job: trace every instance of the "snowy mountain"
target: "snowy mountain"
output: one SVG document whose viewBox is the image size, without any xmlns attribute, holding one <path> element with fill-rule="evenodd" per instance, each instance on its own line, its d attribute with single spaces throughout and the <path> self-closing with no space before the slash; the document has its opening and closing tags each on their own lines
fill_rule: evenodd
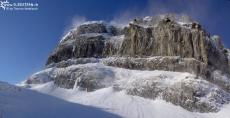
<svg viewBox="0 0 230 118">
<path fill-rule="evenodd" d="M 170 117 L 183 118 L 228 118 L 230 107 L 229 103 L 230 101 L 230 55 L 229 50 L 224 47 L 219 36 L 211 36 L 198 22 L 194 21 L 189 17 L 169 14 L 150 17 L 135 19 L 123 27 L 101 21 L 92 21 L 84 23 L 74 28 L 63 37 L 58 45 L 50 55 L 44 69 L 36 73 L 20 84 L 34 94 L 41 94 L 58 100 L 76 105 L 80 104 L 98 108 L 104 112 L 109 114 L 109 117 L 142 118 L 166 118 Z"/>
</svg>

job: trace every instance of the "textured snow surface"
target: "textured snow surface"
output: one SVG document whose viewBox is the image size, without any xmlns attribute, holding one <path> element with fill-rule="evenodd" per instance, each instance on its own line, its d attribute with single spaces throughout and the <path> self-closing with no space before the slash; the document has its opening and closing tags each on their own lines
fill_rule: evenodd
<svg viewBox="0 0 230 118">
<path fill-rule="evenodd" d="M 186 110 L 179 106 L 174 105 L 158 98 L 154 100 L 146 99 L 142 97 L 127 95 L 125 90 L 118 91 L 113 89 L 111 83 L 107 83 L 108 87 L 96 90 L 92 92 L 88 92 L 80 90 L 77 87 L 73 89 L 66 89 L 60 88 L 54 85 L 52 81 L 44 83 L 30 85 L 30 90 L 24 89 L 0 82 L 0 116 L 3 115 L 3 118 L 77 118 L 90 118 L 94 117 L 105 118 L 115 118 L 119 117 L 130 118 L 200 118 L 229 118 L 230 114 L 230 104 L 226 105 L 217 113 L 204 113 L 190 112 Z M 117 78 L 116 83 L 125 88 L 133 87 L 135 84 L 132 83 L 139 83 L 140 86 L 149 82 L 151 77 L 158 77 L 163 76 L 163 78 L 161 86 L 173 84 L 182 80 L 185 76 L 189 79 L 183 81 L 191 81 L 189 78 L 192 78 L 194 75 L 187 73 L 172 72 L 162 71 L 145 71 L 131 70 L 111 67 L 105 66 L 99 63 L 91 63 L 87 64 L 74 65 L 67 68 L 57 69 L 47 69 L 37 73 L 34 76 L 43 78 L 42 73 L 49 73 L 50 75 L 60 73 L 60 72 L 73 70 L 77 67 L 84 67 L 86 66 L 94 70 L 100 69 L 102 71 L 104 67 L 107 72 L 109 70 L 114 72 L 113 77 Z M 208 85 L 206 88 L 210 88 Z"/>
<path fill-rule="evenodd" d="M 71 90 L 60 88 L 55 87 L 53 83 L 54 82 L 50 82 L 42 85 L 33 85 L 32 89 L 40 92 L 54 96 L 70 102 L 86 105 L 93 106 L 106 110 L 108 112 L 112 113 L 117 114 L 125 118 L 229 118 L 230 114 L 230 105 L 225 105 L 221 111 L 217 113 L 200 113 L 190 112 L 180 107 L 164 101 L 160 99 L 153 100 L 147 99 L 140 97 L 128 95 L 123 91 L 114 91 L 111 87 L 105 88 L 92 92 L 78 91 L 80 90 L 74 89 L 76 90 Z"/>
<path fill-rule="evenodd" d="M 163 71 L 149 71 L 131 70 L 125 69 L 106 66 L 100 63 L 90 63 L 86 64 L 73 65 L 65 68 L 47 69 L 42 72 L 49 73 L 53 73 L 50 75 L 55 75 L 59 73 L 65 73 L 70 72 L 78 68 L 87 68 L 91 70 L 88 72 L 96 76 L 102 76 L 97 78 L 101 78 L 100 81 L 107 87 L 91 92 L 87 92 L 82 90 L 77 87 L 73 89 L 69 89 L 57 88 L 52 81 L 47 83 L 30 85 L 31 89 L 45 94 L 54 96 L 70 102 L 97 107 L 102 109 L 110 113 L 116 114 L 126 118 L 166 118 L 170 117 L 181 118 L 229 118 L 230 113 L 228 113 L 230 109 L 230 105 L 226 105 L 217 113 L 202 113 L 190 112 L 186 110 L 179 106 L 176 106 L 170 103 L 163 101 L 160 97 L 155 100 L 147 99 L 142 97 L 127 95 L 125 90 L 135 88 L 139 91 L 142 91 L 143 87 L 144 87 L 153 81 L 158 81 L 158 86 L 162 88 L 171 86 L 177 83 L 184 82 L 188 84 L 192 84 L 199 87 L 202 86 L 207 96 L 201 97 L 201 100 L 209 102 L 212 98 L 211 95 L 215 93 L 216 90 L 219 90 L 217 86 L 210 84 L 206 81 L 202 79 L 194 79 L 196 76 L 188 73 L 175 72 Z M 114 86 L 118 86 L 124 90 L 118 91 L 114 89 Z M 211 104 L 219 106 L 215 101 L 211 101 Z M 102 73 L 106 74 L 106 76 L 100 74 Z M 36 74 L 42 74 L 41 72 Z M 105 80 L 111 80 L 109 81 L 103 81 Z"/>
<path fill-rule="evenodd" d="M 82 105 L 64 100 L 44 94 L 34 91 L 25 89 L 10 85 L 6 83 L 0 82 L 0 118 L 94 118 L 95 116 L 99 118 L 120 118 L 120 116 L 110 113 L 102 109 L 94 107 Z M 64 94 L 65 92 L 64 90 L 63 93 L 58 93 L 60 94 Z"/>
</svg>

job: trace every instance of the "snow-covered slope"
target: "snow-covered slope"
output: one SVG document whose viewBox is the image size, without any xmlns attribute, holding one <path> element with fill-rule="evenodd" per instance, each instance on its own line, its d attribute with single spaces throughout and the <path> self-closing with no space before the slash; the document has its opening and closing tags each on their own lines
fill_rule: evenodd
<svg viewBox="0 0 230 118">
<path fill-rule="evenodd" d="M 183 108 L 164 101 L 160 99 L 153 100 L 147 99 L 140 97 L 128 95 L 123 91 L 115 91 L 110 87 L 97 90 L 93 92 L 80 91 L 76 89 L 72 90 L 68 89 L 59 88 L 54 85 L 53 82 L 50 82 L 45 84 L 35 85 L 31 88 L 34 90 L 50 95 L 75 103 L 79 103 L 80 104 L 93 106 L 101 108 L 109 112 L 120 115 L 125 118 L 172 118 L 170 117 L 177 118 L 229 118 L 230 114 L 230 105 L 225 105 L 221 111 L 217 113 L 202 113 L 190 112 L 184 109 Z"/>
<path fill-rule="evenodd" d="M 59 88 L 52 83 L 54 82 L 50 82 L 43 84 L 32 85 L 32 90 L 29 90 L 18 87 L 13 86 L 6 83 L 0 82 L 0 117 L 3 118 L 90 118 L 94 117 L 99 118 L 117 118 L 121 117 L 128 118 L 167 118 L 171 117 L 178 118 L 228 118 L 230 115 L 230 105 L 225 105 L 221 111 L 217 113 L 198 113 L 190 112 L 180 107 L 164 101 L 160 99 L 153 100 L 147 99 L 140 97 L 128 95 L 123 91 L 115 91 L 110 87 L 97 90 L 93 92 L 80 91 L 77 89 L 67 89 Z"/>
<path fill-rule="evenodd" d="M 75 103 L 73 103 L 59 99 L 58 98 L 43 94 L 39 93 L 35 91 L 25 89 L 11 85 L 10 85 L 6 83 L 0 82 L 0 118 L 91 118 L 95 117 L 104 118 L 119 118 L 120 116 L 110 113 L 107 112 L 102 109 L 97 108 L 89 106 L 82 105 Z"/>
<path fill-rule="evenodd" d="M 141 70 L 133 70 L 113 67 L 107 66 L 101 63 L 89 63 L 85 64 L 81 64 L 60 68 L 48 68 L 42 71 L 35 74 L 28 80 L 26 86 L 32 86 L 32 84 L 40 84 L 36 82 L 43 82 L 49 78 L 56 78 L 49 81 L 54 81 L 55 85 L 63 88 L 85 90 L 89 92 L 108 87 L 113 87 L 114 91 L 119 91 L 124 90 L 127 94 L 139 96 L 152 99 L 161 98 L 174 104 L 179 105 L 186 109 L 190 111 L 207 112 L 214 112 L 219 111 L 223 104 L 227 104 L 230 100 L 230 94 L 218 86 L 209 82 L 201 77 L 197 78 L 194 74 L 179 72 L 161 71 L 157 70 L 153 71 Z M 225 84 L 230 80 L 226 80 Z"/>
<path fill-rule="evenodd" d="M 50 82 L 30 84 L 28 85 L 26 84 L 30 89 L 65 100 L 69 102 L 96 107 L 100 108 L 107 111 L 107 112 L 116 114 L 125 118 L 166 118 L 170 117 L 181 118 L 228 118 L 229 115 L 230 105 L 223 105 L 223 103 L 227 102 L 229 98 L 229 94 L 221 90 L 218 86 L 210 84 L 205 80 L 201 79 L 194 79 L 195 75 L 188 73 L 164 71 L 160 71 L 156 70 L 154 71 L 132 70 L 112 67 L 106 66 L 101 63 L 88 63 L 86 64 L 82 64 L 74 65 L 64 68 L 59 68 L 47 69 L 42 71 L 35 74 L 36 80 L 40 82 L 44 82 L 42 79 L 48 80 L 45 76 L 48 72 L 50 76 L 59 76 L 63 74 L 69 73 L 76 74 L 74 70 L 77 70 L 77 73 L 82 73 L 76 81 L 74 88 L 70 89 L 61 88 L 54 84 L 54 81 L 50 80 Z M 185 109 L 180 106 L 167 102 L 163 100 L 165 95 L 175 94 L 182 91 L 181 86 L 186 86 L 188 91 L 192 86 L 194 90 L 199 90 L 199 97 L 196 97 L 196 103 L 207 104 L 216 108 L 220 109 L 220 111 L 216 113 L 204 113 L 192 112 Z M 90 77 L 91 87 L 96 83 L 100 87 L 92 90 L 94 91 L 89 91 L 90 88 L 86 89 L 81 85 L 79 83 L 87 82 L 88 77 Z M 155 91 L 149 94 L 148 90 Z M 157 90 L 162 91 L 164 92 L 161 92 L 156 91 Z M 85 71 L 80 71 L 82 69 Z M 186 91 L 183 92 L 187 94 Z M 159 93 L 159 95 L 155 94 Z"/>
</svg>

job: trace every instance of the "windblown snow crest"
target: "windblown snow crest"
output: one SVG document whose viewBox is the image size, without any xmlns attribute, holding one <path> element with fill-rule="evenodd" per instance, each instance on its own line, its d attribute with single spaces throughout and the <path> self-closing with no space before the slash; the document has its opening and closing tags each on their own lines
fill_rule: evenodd
<svg viewBox="0 0 230 118">
<path fill-rule="evenodd" d="M 24 82 L 24 86 L 31 87 L 49 82 L 53 82 L 56 87 L 67 89 L 75 89 L 82 91 L 92 92 L 106 88 L 112 88 L 113 91 L 118 92 L 123 91 L 128 95 L 138 96 L 143 98 L 154 99 L 162 99 L 175 105 L 178 105 L 189 111 L 202 112 L 216 112 L 220 110 L 224 104 L 228 104 L 230 100 L 230 81 L 229 77 L 230 71 L 229 49 L 224 48 L 219 36 L 212 36 L 197 22 L 193 21 L 190 17 L 168 14 L 158 16 L 135 19 L 124 27 L 120 27 L 101 21 L 87 22 L 73 29 L 63 38 L 55 49 L 50 55 L 47 61 L 46 68 L 39 72 L 34 74 Z"/>
</svg>

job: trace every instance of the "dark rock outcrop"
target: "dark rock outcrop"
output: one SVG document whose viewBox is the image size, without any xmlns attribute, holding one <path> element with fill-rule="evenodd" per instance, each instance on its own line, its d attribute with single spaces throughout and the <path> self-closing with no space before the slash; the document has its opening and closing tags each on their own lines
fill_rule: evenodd
<svg viewBox="0 0 230 118">
<path fill-rule="evenodd" d="M 76 39 L 68 40 L 59 44 L 59 45 L 51 55 L 48 59 L 48 60 L 47 64 L 54 63 L 52 62 L 56 63 L 61 61 L 66 60 L 73 58 L 77 58 L 84 57 L 82 58 L 95 57 L 102 57 L 102 53 L 104 48 L 104 42 L 105 38 L 103 36 L 99 35 L 99 36 L 92 37 L 84 36 L 77 36 Z"/>
<path fill-rule="evenodd" d="M 81 25 L 79 26 L 77 30 L 76 35 L 82 34 L 93 33 L 108 33 L 107 29 L 105 25 L 101 23 L 95 23 L 88 25 L 89 24 Z"/>
<path fill-rule="evenodd" d="M 182 58 L 178 56 L 157 56 L 159 57 L 142 58 L 124 57 L 112 57 L 102 60 L 103 64 L 110 66 L 124 68 L 138 70 L 161 70 L 170 71 L 187 72 L 199 75 L 203 75 L 205 72 L 206 67 L 204 63 L 197 60 L 193 58 Z"/>
<path fill-rule="evenodd" d="M 74 29 L 67 34 L 58 45 L 56 49 L 52 52 L 48 59 L 47 64 L 48 65 L 54 63 L 59 63 L 59 62 L 74 58 L 88 58 L 92 57 L 99 58 L 105 57 L 108 55 L 112 55 L 116 54 L 117 47 L 114 47 L 111 40 L 115 40 L 118 38 L 115 38 L 122 34 L 122 29 L 107 24 L 103 22 L 91 22 L 93 23 L 85 24 L 81 25 L 75 29 Z"/>
<path fill-rule="evenodd" d="M 175 82 L 174 84 L 170 85 L 163 85 L 166 83 L 161 83 L 168 77 L 166 76 L 159 76 L 148 80 L 139 81 L 135 81 L 131 82 L 131 87 L 117 88 L 120 86 L 115 86 L 117 90 L 118 89 L 125 89 L 127 93 L 127 94 L 140 96 L 145 98 L 156 99 L 157 97 L 163 99 L 176 105 L 182 106 L 184 108 L 190 111 L 209 112 L 216 112 L 219 110 L 217 106 L 221 106 L 223 104 L 227 104 L 230 99 L 229 94 L 224 91 L 220 89 L 217 89 L 208 83 L 204 81 L 200 80 L 189 80 L 189 76 L 182 81 Z M 126 86 L 130 86 L 130 85 L 126 85 Z M 165 80 L 168 81 L 170 80 Z"/>
</svg>

